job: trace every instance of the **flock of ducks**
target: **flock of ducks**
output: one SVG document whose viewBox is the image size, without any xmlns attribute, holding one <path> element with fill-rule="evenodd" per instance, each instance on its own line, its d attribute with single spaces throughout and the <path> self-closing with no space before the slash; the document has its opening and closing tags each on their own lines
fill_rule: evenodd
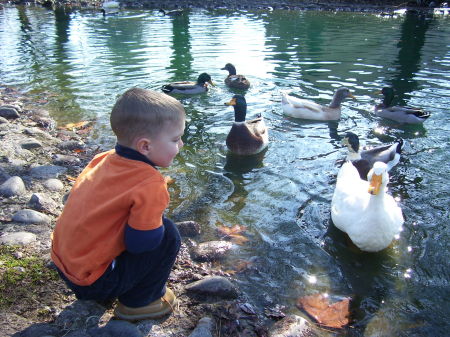
<svg viewBox="0 0 450 337">
<path fill-rule="evenodd" d="M 401 209 L 393 197 L 386 193 L 389 180 L 389 171 L 399 162 L 404 141 L 400 139 L 392 144 L 383 145 L 369 149 L 360 149 L 358 135 L 348 131 L 343 140 L 348 149 L 346 160 L 339 171 L 331 203 L 331 217 L 335 226 L 347 234 L 352 241 L 359 249 L 369 252 L 377 252 L 388 247 L 401 230 L 404 221 Z M 244 96 L 236 93 L 230 101 L 224 104 L 234 107 L 234 121 L 226 139 L 226 144 L 230 152 L 245 156 L 257 154 L 265 149 L 269 142 L 268 129 L 262 116 L 252 120 L 246 120 L 247 104 Z M 347 98 L 355 98 L 347 87 L 341 87 L 336 90 L 329 105 L 321 105 L 313 101 L 292 96 L 282 91 L 281 98 L 282 110 L 285 115 L 296 118 L 320 121 L 328 121 L 339 120 L 341 116 L 341 103 Z M 431 115 L 417 108 L 397 106 L 392 105 L 394 89 L 385 87 L 381 92 L 384 97 L 383 102 L 375 107 L 375 115 L 405 124 L 421 124 Z M 196 81 L 175 82 L 164 85 L 161 90 L 168 94 L 197 94 L 207 92 L 210 85 L 214 86 L 210 75 L 202 72 Z M 229 74 L 224 81 L 228 87 L 246 90 L 250 87 L 250 81 L 243 75 L 237 74 L 236 69 L 231 63 L 227 63 L 221 70 L 227 70 Z"/>
</svg>

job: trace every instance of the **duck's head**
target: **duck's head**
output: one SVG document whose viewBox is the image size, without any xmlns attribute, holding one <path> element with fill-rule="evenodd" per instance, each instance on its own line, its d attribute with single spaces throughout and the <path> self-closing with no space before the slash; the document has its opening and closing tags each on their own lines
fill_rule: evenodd
<svg viewBox="0 0 450 337">
<path fill-rule="evenodd" d="M 359 149 L 359 137 L 355 134 L 351 132 L 347 132 L 342 142 L 342 143 L 348 147 L 349 151 L 355 152 L 358 153 Z"/>
<path fill-rule="evenodd" d="M 214 83 L 213 83 L 210 75 L 206 73 L 201 73 L 198 78 L 197 80 L 197 84 L 201 85 L 205 85 L 203 84 L 208 83 L 214 86 Z"/>
<path fill-rule="evenodd" d="M 389 106 L 393 100 L 394 96 L 394 89 L 390 87 L 384 87 L 383 89 L 382 87 L 381 93 L 384 97 L 383 103 L 387 106 Z"/>
<path fill-rule="evenodd" d="M 233 96 L 233 98 L 228 102 L 224 104 L 226 105 L 233 106 L 235 114 L 235 122 L 243 122 L 245 121 L 247 106 L 246 100 L 244 96 L 238 94 Z"/>
<path fill-rule="evenodd" d="M 221 68 L 221 70 L 227 70 L 229 73 L 229 75 L 236 75 L 236 69 L 234 65 L 230 63 L 227 63 L 224 68 Z"/>
<path fill-rule="evenodd" d="M 333 99 L 330 105 L 331 108 L 338 108 L 345 98 L 349 97 L 355 99 L 355 98 L 352 94 L 348 88 L 344 87 L 339 87 L 334 94 Z"/>
<path fill-rule="evenodd" d="M 368 192 L 373 195 L 377 195 L 382 191 L 389 181 L 389 176 L 387 172 L 387 165 L 383 162 L 375 162 L 372 168 L 368 174 L 369 187 Z"/>
</svg>

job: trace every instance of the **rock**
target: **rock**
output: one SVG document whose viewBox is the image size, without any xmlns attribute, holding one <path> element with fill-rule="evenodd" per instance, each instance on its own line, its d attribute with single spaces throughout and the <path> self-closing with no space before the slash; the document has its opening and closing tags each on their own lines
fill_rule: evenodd
<svg viewBox="0 0 450 337">
<path fill-rule="evenodd" d="M 59 335 L 59 331 L 58 331 L 57 327 L 54 326 L 48 323 L 37 323 L 39 324 L 34 324 L 30 326 L 24 330 L 13 336 L 18 337 L 34 337 L 39 336 L 46 337 L 50 337 Z"/>
<path fill-rule="evenodd" d="M 22 105 L 22 103 L 20 102 L 13 102 L 15 103 L 11 103 L 2 105 L 2 107 L 11 108 L 16 110 L 19 114 L 23 112 Z"/>
<path fill-rule="evenodd" d="M 101 328 L 97 327 L 93 328 L 87 330 L 87 334 L 90 336 L 101 337 L 141 337 L 142 335 L 138 329 L 135 325 L 129 322 L 120 320 L 110 320 L 105 326 Z"/>
<path fill-rule="evenodd" d="M 43 184 L 48 190 L 53 191 L 61 191 L 64 187 L 64 185 L 60 180 L 52 178 L 53 179 L 47 179 Z"/>
<path fill-rule="evenodd" d="M 30 169 L 30 174 L 33 178 L 42 179 L 56 178 L 60 175 L 65 173 L 68 169 L 65 167 L 60 166 L 56 165 L 42 165 L 40 166 L 36 166 Z"/>
<path fill-rule="evenodd" d="M 199 235 L 201 231 L 200 226 L 200 224 L 194 221 L 183 221 L 185 222 L 180 222 L 176 223 L 176 225 L 182 237 L 193 237 Z"/>
<path fill-rule="evenodd" d="M 63 150 L 71 150 L 69 151 L 77 150 L 81 150 L 85 148 L 85 144 L 83 142 L 74 140 L 70 140 L 68 141 L 64 141 L 58 144 L 58 148 L 62 149 Z"/>
<path fill-rule="evenodd" d="M 204 317 L 199 320 L 199 321 L 196 327 L 193 331 L 189 336 L 190 337 L 213 337 L 214 324 L 213 320 L 209 317 Z"/>
<path fill-rule="evenodd" d="M 31 197 L 29 203 L 28 202 L 29 207 L 38 211 L 44 211 L 55 214 L 58 207 L 58 204 L 52 199 L 47 195 L 40 193 L 34 193 Z"/>
<path fill-rule="evenodd" d="M 188 284 L 185 288 L 188 292 L 192 292 L 207 295 L 219 297 L 224 298 L 233 299 L 238 297 L 238 290 L 229 280 L 224 277 L 220 276 L 210 276 L 198 281 Z"/>
<path fill-rule="evenodd" d="M 311 337 L 316 335 L 312 331 L 309 325 L 307 320 L 299 316 L 295 315 L 287 315 L 286 317 L 278 321 L 274 324 L 269 332 L 269 337 Z"/>
<path fill-rule="evenodd" d="M 65 308 L 55 319 L 55 323 L 58 327 L 67 331 L 74 330 L 97 327 L 100 318 L 104 314 L 105 310 L 101 305 L 94 301 L 77 300 Z M 92 336 L 85 334 L 81 336 Z"/>
<path fill-rule="evenodd" d="M 13 176 L 7 180 L 1 185 L 0 186 L 0 195 L 7 196 L 5 197 L 18 196 L 23 194 L 26 192 L 26 188 L 24 183 L 22 179 L 18 176 Z"/>
<path fill-rule="evenodd" d="M 7 119 L 3 117 L 0 116 L 0 124 L 8 124 L 9 123 Z"/>
<path fill-rule="evenodd" d="M 232 248 L 233 244 L 227 241 L 210 241 L 199 244 L 193 251 L 193 256 L 194 260 L 203 262 L 206 261 L 212 261 L 222 259 L 228 251 Z"/>
<path fill-rule="evenodd" d="M 21 147 L 25 149 L 30 150 L 42 147 L 42 143 L 41 143 L 37 140 L 33 138 L 30 138 L 21 143 Z"/>
<path fill-rule="evenodd" d="M 15 119 L 20 117 L 20 115 L 18 111 L 15 108 L 7 106 L 1 106 L 0 109 L 0 117 L 2 117 L 8 119 Z"/>
<path fill-rule="evenodd" d="M 23 130 L 23 133 L 30 136 L 35 137 L 44 138 L 48 140 L 54 140 L 54 138 L 48 133 L 36 127 L 28 127 Z"/>
<path fill-rule="evenodd" d="M 49 224 L 51 223 L 51 219 L 46 215 L 42 213 L 29 209 L 22 209 L 24 210 L 20 210 L 13 215 L 12 220 L 18 222 L 22 223 L 43 224 Z"/>
<path fill-rule="evenodd" d="M 1 332 L 2 336 L 27 337 L 32 337 L 29 335 L 21 335 L 23 334 L 16 335 L 17 331 L 24 329 L 34 323 L 30 320 L 26 319 L 23 317 L 11 312 L 8 312 L 5 310 L 0 311 L 0 312 L 0 322 L 2 322 Z"/>
<path fill-rule="evenodd" d="M 21 245 L 22 246 L 27 245 L 36 241 L 36 235 L 32 233 L 28 232 L 7 232 L 0 236 L 0 244 L 11 246 L 17 245 Z"/>
<path fill-rule="evenodd" d="M 54 157 L 53 162 L 55 165 L 74 164 L 78 164 L 80 163 L 80 159 L 78 157 L 69 155 L 57 154 Z"/>
</svg>

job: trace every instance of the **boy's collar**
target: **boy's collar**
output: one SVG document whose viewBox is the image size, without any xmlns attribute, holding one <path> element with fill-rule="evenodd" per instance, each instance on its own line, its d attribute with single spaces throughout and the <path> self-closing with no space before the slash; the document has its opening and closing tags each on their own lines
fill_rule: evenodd
<svg viewBox="0 0 450 337">
<path fill-rule="evenodd" d="M 156 168 L 156 165 L 152 162 L 146 157 L 142 154 L 135 150 L 131 148 L 123 146 L 117 143 L 115 147 L 115 150 L 118 155 L 128 159 L 141 161 L 146 163 Z"/>
</svg>

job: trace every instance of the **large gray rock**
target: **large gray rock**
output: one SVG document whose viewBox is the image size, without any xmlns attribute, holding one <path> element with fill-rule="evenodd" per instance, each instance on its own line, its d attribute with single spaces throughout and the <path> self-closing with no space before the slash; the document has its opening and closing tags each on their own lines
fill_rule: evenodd
<svg viewBox="0 0 450 337">
<path fill-rule="evenodd" d="M 299 316 L 295 315 L 288 315 L 275 323 L 272 328 L 269 332 L 269 337 L 311 337 L 316 336 L 312 331 L 309 325 L 307 320 Z"/>
<path fill-rule="evenodd" d="M 200 262 L 220 260 L 220 259 L 224 258 L 227 253 L 233 246 L 232 242 L 224 241 L 211 241 L 205 242 L 200 244 L 192 250 L 193 259 Z"/>
<path fill-rule="evenodd" d="M 182 222 L 177 222 L 176 225 L 178 229 L 181 236 L 184 237 L 193 237 L 199 235 L 201 231 L 200 224 L 194 221 L 184 221 Z"/>
<path fill-rule="evenodd" d="M 41 224 L 49 224 L 51 223 L 51 219 L 45 214 L 29 209 L 22 209 L 24 210 L 20 210 L 13 215 L 12 220 L 18 222 L 22 223 Z"/>
<path fill-rule="evenodd" d="M 213 320 L 209 317 L 202 317 L 204 318 L 200 319 L 196 327 L 189 336 L 190 337 L 213 337 L 214 324 Z"/>
<path fill-rule="evenodd" d="M 31 197 L 29 203 L 28 202 L 29 207 L 30 207 L 38 211 L 45 211 L 49 213 L 55 213 L 59 205 L 52 199 L 47 195 L 42 193 L 34 193 Z"/>
<path fill-rule="evenodd" d="M 213 296 L 230 299 L 234 299 L 238 297 L 238 290 L 229 280 L 224 277 L 220 276 L 210 276 L 198 281 L 189 284 L 185 287 L 188 292 L 198 293 L 204 295 Z"/>
<path fill-rule="evenodd" d="M 14 108 L 9 106 L 0 106 L 0 117 L 3 117 L 7 119 L 15 119 L 20 117 L 20 115 L 18 111 Z"/>
<path fill-rule="evenodd" d="M 102 328 L 97 327 L 89 329 L 87 331 L 88 336 L 97 337 L 141 337 L 142 335 L 138 329 L 135 325 L 129 322 L 120 320 L 110 321 Z"/>
<path fill-rule="evenodd" d="M 12 177 L 11 177 L 7 180 L 1 185 L 0 186 L 0 195 L 2 195 L 8 197 L 21 195 L 25 193 L 26 192 L 26 188 L 24 183 L 22 179 L 18 176 L 14 176 Z"/>
<path fill-rule="evenodd" d="M 10 246 L 19 245 L 27 245 L 36 241 L 36 235 L 32 233 L 26 232 L 8 232 L 0 236 L 0 244 L 2 244 Z"/>
<path fill-rule="evenodd" d="M 34 178 L 41 179 L 45 179 L 56 178 L 60 176 L 58 175 L 64 174 L 67 170 L 67 168 L 65 167 L 54 165 L 42 165 L 40 166 L 36 166 L 30 169 L 30 175 Z"/>
</svg>

